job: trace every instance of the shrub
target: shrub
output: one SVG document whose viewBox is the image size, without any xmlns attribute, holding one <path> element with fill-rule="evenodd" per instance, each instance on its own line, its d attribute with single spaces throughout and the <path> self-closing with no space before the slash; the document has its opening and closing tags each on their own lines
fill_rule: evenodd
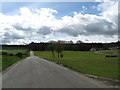
<svg viewBox="0 0 120 90">
<path fill-rule="evenodd" d="M 9 53 L 8 56 L 15 56 L 13 54 Z"/>
<path fill-rule="evenodd" d="M 22 57 L 22 53 L 18 53 L 14 56 Z"/>
<path fill-rule="evenodd" d="M 63 54 L 60 54 L 60 57 L 63 58 Z"/>
<path fill-rule="evenodd" d="M 5 52 L 2 52 L 2 55 L 7 55 L 9 53 Z"/>
</svg>

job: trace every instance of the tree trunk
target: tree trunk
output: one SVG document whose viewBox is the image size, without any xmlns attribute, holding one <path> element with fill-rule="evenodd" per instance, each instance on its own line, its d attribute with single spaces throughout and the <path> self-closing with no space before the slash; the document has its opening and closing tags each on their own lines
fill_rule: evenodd
<svg viewBox="0 0 120 90">
<path fill-rule="evenodd" d="M 53 56 L 55 58 L 54 50 L 53 52 L 52 50 Z"/>
<path fill-rule="evenodd" d="M 59 51 L 58 53 L 58 59 L 59 57 Z"/>
</svg>

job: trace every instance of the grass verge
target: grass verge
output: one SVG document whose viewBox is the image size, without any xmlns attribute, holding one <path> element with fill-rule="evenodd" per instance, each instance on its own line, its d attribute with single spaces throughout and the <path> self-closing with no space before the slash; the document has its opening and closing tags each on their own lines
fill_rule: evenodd
<svg viewBox="0 0 120 90">
<path fill-rule="evenodd" d="M 24 56 L 22 58 L 15 56 L 2 56 L 2 69 L 0 66 L 0 69 L 4 70 L 5 69 L 15 63 L 29 56 L 22 55 Z"/>
<path fill-rule="evenodd" d="M 15 63 L 31 55 L 29 53 L 28 51 L 28 55 L 22 55 L 22 57 L 12 56 L 1 55 L 0 58 L 1 56 L 0 63 L 0 70 L 3 70 Z M 1 51 L 5 52 L 15 54 L 19 52 L 23 53 L 27 51 L 27 49 L 15 49 L 17 50 L 13 49 L 5 49 Z"/>
</svg>

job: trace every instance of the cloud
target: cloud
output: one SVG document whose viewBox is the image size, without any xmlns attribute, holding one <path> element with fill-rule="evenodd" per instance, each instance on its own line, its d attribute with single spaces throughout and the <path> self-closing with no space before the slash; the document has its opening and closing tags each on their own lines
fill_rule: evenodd
<svg viewBox="0 0 120 90">
<path fill-rule="evenodd" d="M 118 17 L 118 12 L 117 10 L 118 6 L 118 2 L 111 2 L 107 3 L 100 3 L 96 8 L 102 12 L 99 15 L 99 16 L 91 14 L 83 14 L 76 12 L 75 12 L 73 16 L 64 16 L 58 19 L 57 18 L 57 14 L 59 14 L 57 11 L 49 8 L 41 8 L 39 9 L 35 8 L 31 9 L 24 7 L 20 8 L 19 13 L 20 14 L 14 15 L 5 15 L 1 13 L 0 14 L 1 19 L 0 22 L 0 34 L 3 44 L 22 44 L 29 43 L 31 42 L 33 38 L 38 38 L 37 40 L 39 41 L 39 38 L 46 38 L 49 40 L 50 40 L 52 36 L 55 41 L 57 38 L 55 37 L 59 37 L 58 39 L 60 39 L 61 38 L 65 40 L 70 38 L 74 40 L 73 38 L 76 38 L 76 40 L 79 40 L 79 38 L 83 39 L 84 41 L 94 41 L 92 37 L 91 40 L 90 39 L 90 37 L 96 36 L 97 39 L 103 41 L 108 39 L 108 37 L 111 38 L 111 37 L 114 38 L 109 40 L 113 41 L 111 40 L 116 40 L 118 29 L 118 21 L 117 23 Z M 103 38 L 102 39 L 98 38 L 99 36 Z M 84 5 L 83 8 L 84 9 L 85 9 Z M 60 36 L 56 36 L 56 35 L 60 35 Z"/>
<path fill-rule="evenodd" d="M 110 2 L 108 3 L 103 3 L 99 5 L 98 6 L 98 10 L 99 10 L 103 11 L 99 14 L 101 15 L 107 20 L 110 22 L 115 23 L 113 24 L 118 25 L 117 21 L 118 23 L 118 2 Z"/>
<path fill-rule="evenodd" d="M 97 2 L 110 2 L 117 1 L 119 0 L 94 0 Z"/>
<path fill-rule="evenodd" d="M 9 15 L 5 15 L 1 13 L 0 14 L 1 19 L 0 24 L 1 28 L 0 26 L 0 33 L 3 45 L 5 43 L 6 45 L 6 43 L 8 44 L 12 42 L 17 43 L 21 41 L 23 41 L 25 40 L 23 39 L 27 39 L 27 41 L 24 41 L 26 42 L 29 40 L 31 40 L 31 37 L 35 37 L 37 36 L 50 34 L 50 30 L 51 30 L 49 26 L 51 25 L 50 22 L 55 18 L 53 14 L 54 13 L 58 13 L 56 12 L 58 11 L 47 8 L 36 9 L 30 10 L 29 8 L 23 7 L 21 9 L 20 7 L 19 15 L 15 15 L 11 16 Z M 22 42 L 20 42 L 22 43 L 24 43 Z"/>
<path fill-rule="evenodd" d="M 107 20 L 107 19 L 102 16 L 90 15 L 89 14 L 83 15 L 79 13 L 79 14 L 74 15 L 74 17 L 68 20 L 68 18 L 66 17 L 67 19 L 63 19 L 64 22 L 65 20 L 64 24 L 65 26 L 63 28 L 59 29 L 59 32 L 68 34 L 74 36 L 83 35 L 87 36 L 92 35 L 99 35 L 110 36 L 110 37 L 114 35 L 117 35 L 117 31 L 118 31 L 114 23 L 115 22 L 111 22 Z"/>
<path fill-rule="evenodd" d="M 47 35 L 51 33 L 51 31 L 50 27 L 42 26 L 44 27 L 41 27 L 37 33 L 44 35 Z"/>
<path fill-rule="evenodd" d="M 99 35 L 110 36 L 117 35 L 117 30 L 112 27 L 114 25 L 112 23 L 102 20 L 99 21 L 99 22 L 88 24 L 88 25 L 84 27 L 86 31 L 86 35 Z"/>
</svg>

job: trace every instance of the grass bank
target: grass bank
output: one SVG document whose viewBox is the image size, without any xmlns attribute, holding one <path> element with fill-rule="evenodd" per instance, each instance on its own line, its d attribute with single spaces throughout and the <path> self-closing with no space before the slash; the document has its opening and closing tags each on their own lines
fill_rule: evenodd
<svg viewBox="0 0 120 90">
<path fill-rule="evenodd" d="M 106 50 L 100 51 L 101 53 L 110 54 L 120 54 L 120 50 L 116 49 L 117 50 Z"/>
<path fill-rule="evenodd" d="M 0 60 L 0 70 L 3 70 L 15 63 L 29 56 L 30 55 L 28 51 L 28 55 L 22 55 L 22 57 L 12 56 L 1 55 L 2 60 L 1 58 Z M 17 52 L 23 53 L 27 51 L 27 49 L 12 49 L 6 48 L 8 49 L 4 49 L 1 51 L 14 54 L 19 53 Z"/>
<path fill-rule="evenodd" d="M 3 70 L 15 63 L 29 56 L 23 55 L 22 58 L 15 56 L 2 56 L 2 70 Z M 1 66 L 0 68 L 1 70 Z"/>
<path fill-rule="evenodd" d="M 53 58 L 52 54 L 50 53 L 52 52 L 46 51 L 35 51 L 35 53 L 34 51 L 35 55 L 48 60 L 56 62 L 60 64 L 62 64 L 75 70 L 83 73 L 94 75 L 101 76 L 114 79 L 118 79 L 118 59 L 117 57 L 111 58 L 107 58 L 103 55 L 94 53 L 95 52 L 87 51 L 65 51 L 63 52 L 64 56 L 63 58 Z M 57 57 L 57 54 L 56 55 Z"/>
</svg>

